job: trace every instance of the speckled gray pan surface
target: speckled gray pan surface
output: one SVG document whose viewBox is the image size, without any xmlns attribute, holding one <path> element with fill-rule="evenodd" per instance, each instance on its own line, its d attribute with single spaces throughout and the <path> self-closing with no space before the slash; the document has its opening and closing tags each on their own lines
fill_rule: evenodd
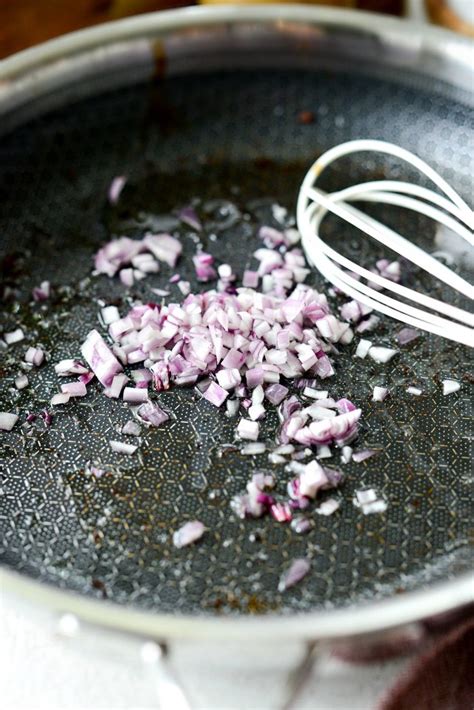
<svg viewBox="0 0 474 710">
<path fill-rule="evenodd" d="M 472 488 L 469 441 L 471 381 L 468 349 L 424 334 L 386 365 L 353 359 L 355 343 L 340 350 L 335 377 L 323 383 L 335 397 L 348 396 L 364 409 L 358 445 L 381 450 L 367 462 L 346 464 L 341 509 L 330 517 L 315 516 L 313 531 L 303 537 L 270 519 L 240 521 L 230 511 L 229 498 L 243 489 L 254 468 L 273 470 L 283 493 L 289 475 L 262 456 L 241 456 L 234 434 L 236 424 L 190 389 L 172 389 L 158 397 L 173 416 L 162 428 L 144 431 L 138 454 L 128 457 L 111 452 L 108 442 L 130 416 L 126 404 L 105 398 L 94 381 L 85 398 L 56 409 L 50 428 L 39 417 L 28 434 L 18 425 L 0 438 L 0 562 L 36 579 L 139 608 L 173 612 L 249 614 L 335 608 L 453 577 L 471 568 Z M 41 412 L 59 386 L 51 363 L 79 354 L 83 337 L 98 324 L 98 299 L 117 304 L 123 313 L 132 299 L 152 300 L 151 287 L 167 287 L 171 272 L 165 267 L 128 291 L 116 280 L 91 276 L 92 254 L 113 235 L 137 236 L 165 226 L 180 235 L 185 250 L 176 270 L 197 289 L 191 261 L 196 237 L 175 219 L 177 209 L 193 201 L 205 225 L 201 243 L 222 261 L 229 261 L 239 275 L 251 264 L 259 224 L 273 223 L 272 204 L 279 203 L 293 215 L 298 186 L 310 162 L 326 148 L 350 138 L 371 137 L 396 141 L 429 161 L 469 200 L 472 169 L 472 112 L 461 103 L 427 87 L 417 91 L 381 79 L 323 71 L 276 71 L 218 73 L 134 86 L 83 101 L 32 121 L 0 139 L 0 236 L 3 283 L 15 297 L 2 303 L 2 329 L 24 328 L 26 340 L 9 348 L 1 362 L 0 411 Z M 334 186 L 377 175 L 407 176 L 403 168 L 385 158 L 377 162 L 359 154 L 328 175 L 325 184 Z M 329 219 L 325 234 L 344 252 L 370 266 L 383 252 L 354 232 Z M 43 344 L 52 360 L 30 375 L 30 386 L 16 396 L 11 390 L 18 362 L 28 344 Z M 433 250 L 434 225 L 413 215 L 386 209 L 383 218 Z M 305 555 L 312 557 L 312 571 L 301 584 L 281 595 L 277 590 L 279 576 L 291 559 Z M 172 531 L 193 517 L 204 521 L 209 530 L 198 544 L 178 551 L 171 544 Z M 351 503 L 355 489 L 374 486 L 389 502 L 385 514 L 365 516 Z M 420 273 L 404 265 L 405 283 L 452 299 Z M 400 325 L 383 318 L 373 342 L 393 346 Z M 31 288 L 44 279 L 52 280 L 54 296 L 44 304 L 30 304 Z M 129 177 L 117 207 L 107 204 L 107 186 L 118 173 Z M 388 385 L 392 394 L 383 404 L 370 402 L 373 385 Z M 459 392 L 443 398 L 441 380 L 449 376 L 463 383 Z M 271 412 L 263 427 L 264 439 L 274 441 L 277 413 Z M 84 475 L 91 460 L 109 473 L 100 479 Z M 298 121 L 300 111 L 313 111 L 314 121 L 306 125 Z M 419 398 L 404 391 L 411 384 L 424 390 Z M 174 285 L 169 300 L 181 298 Z M 326 288 L 316 274 L 309 281 Z"/>
</svg>

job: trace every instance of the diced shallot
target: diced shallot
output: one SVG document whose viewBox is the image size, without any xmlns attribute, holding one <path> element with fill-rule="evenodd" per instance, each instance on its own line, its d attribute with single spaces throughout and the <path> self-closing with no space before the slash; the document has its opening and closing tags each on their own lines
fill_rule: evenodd
<svg viewBox="0 0 474 710">
<path fill-rule="evenodd" d="M 373 391 L 373 395 L 372 400 L 376 402 L 381 402 L 385 400 L 389 393 L 389 392 L 388 388 L 380 386 L 374 386 Z"/>
<path fill-rule="evenodd" d="M 86 385 L 80 381 L 68 383 L 61 385 L 61 389 L 62 393 L 70 395 L 72 397 L 81 397 L 86 395 L 87 393 Z"/>
<path fill-rule="evenodd" d="M 44 352 L 41 348 L 37 347 L 30 347 L 26 350 L 24 358 L 25 362 L 29 363 L 37 367 L 41 365 L 44 359 Z"/>
<path fill-rule="evenodd" d="M 14 382 L 15 383 L 15 387 L 19 390 L 21 390 L 27 387 L 29 382 L 27 376 L 23 374 L 17 377 Z"/>
<path fill-rule="evenodd" d="M 461 386 L 459 382 L 454 380 L 448 379 L 442 381 L 443 389 L 443 395 L 448 395 L 453 393 L 459 390 Z"/>
<path fill-rule="evenodd" d="M 82 355 L 100 382 L 105 386 L 109 386 L 116 374 L 122 371 L 122 366 L 119 362 L 97 330 L 91 330 L 81 348 Z"/>
<path fill-rule="evenodd" d="M 283 592 L 300 582 L 308 573 L 310 569 L 310 563 L 308 559 L 302 558 L 294 560 L 287 571 L 281 576 L 278 586 L 278 591 Z"/>
<path fill-rule="evenodd" d="M 369 349 L 368 354 L 375 362 L 380 363 L 386 363 L 390 361 L 398 352 L 397 350 L 384 347 L 380 346 L 373 346 Z"/>
<path fill-rule="evenodd" d="M 128 444 L 126 443 L 114 440 L 110 440 L 109 443 L 111 448 L 114 452 L 123 454 L 128 455 L 132 455 L 137 451 L 138 447 L 137 445 Z"/>
<path fill-rule="evenodd" d="M 362 338 L 359 342 L 355 352 L 355 356 L 364 359 L 369 352 L 372 346 L 372 342 Z"/>
<path fill-rule="evenodd" d="M 117 204 L 121 193 L 126 183 L 126 176 L 116 176 L 112 181 L 109 187 L 108 192 L 108 198 L 109 202 L 113 205 Z"/>
<path fill-rule="evenodd" d="M 169 415 L 155 402 L 150 401 L 143 404 L 138 408 L 137 413 L 138 418 L 149 425 L 154 427 L 158 427 L 169 419 Z"/>
<path fill-rule="evenodd" d="M 239 423 L 237 429 L 237 433 L 240 438 L 255 441 L 258 439 L 259 431 L 259 426 L 258 422 L 249 420 L 242 418 Z"/>
<path fill-rule="evenodd" d="M 54 395 L 51 399 L 50 404 L 53 406 L 65 404 L 69 402 L 71 395 L 68 393 L 61 392 Z"/>
<path fill-rule="evenodd" d="M 206 529 L 202 522 L 196 520 L 185 523 L 183 526 L 173 533 L 173 543 L 175 547 L 180 548 L 184 547 L 193 543 L 200 539 L 203 535 Z"/>
<path fill-rule="evenodd" d="M 378 453 L 376 450 L 370 449 L 363 449 L 352 454 L 352 460 L 357 463 L 363 462 L 365 460 L 369 458 L 370 458 Z"/>
<path fill-rule="evenodd" d="M 10 431 L 14 426 L 18 420 L 19 417 L 16 414 L 7 412 L 0 412 L 0 430 L 5 431 Z"/>
<path fill-rule="evenodd" d="M 130 403 L 134 404 L 143 403 L 148 400 L 148 391 L 143 388 L 134 387 L 136 388 L 129 387 L 125 387 L 122 396 L 124 401 Z"/>
<path fill-rule="evenodd" d="M 20 328 L 18 328 L 13 331 L 8 332 L 3 335 L 5 341 L 8 345 L 12 345 L 22 341 L 25 337 L 23 330 Z"/>
<path fill-rule="evenodd" d="M 327 516 L 332 515 L 335 511 L 339 509 L 340 505 L 340 501 L 333 498 L 329 498 L 320 504 L 316 509 L 316 513 L 320 515 Z"/>
</svg>

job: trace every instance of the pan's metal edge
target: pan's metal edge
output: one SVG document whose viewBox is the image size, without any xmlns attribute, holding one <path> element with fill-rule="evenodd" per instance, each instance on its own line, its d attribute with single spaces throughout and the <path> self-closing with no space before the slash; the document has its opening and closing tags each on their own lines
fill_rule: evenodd
<svg viewBox="0 0 474 710">
<path fill-rule="evenodd" d="M 162 641 L 172 639 L 197 639 L 201 638 L 232 641 L 265 640 L 272 638 L 320 640 L 325 641 L 347 639 L 370 634 L 377 634 L 449 612 L 474 603 L 474 573 L 462 576 L 455 580 L 434 585 L 430 589 L 407 592 L 402 595 L 362 606 L 287 616 L 235 617 L 202 617 L 149 613 L 121 606 L 110 601 L 90 599 L 73 592 L 59 589 L 27 578 L 20 574 L 0 567 L 0 590 L 20 596 L 25 600 L 58 613 L 72 613 L 81 620 L 95 625 Z"/>
<path fill-rule="evenodd" d="M 21 76 L 46 64 L 50 64 L 69 56 L 115 43 L 156 37 L 173 30 L 222 24 L 236 25 L 249 22 L 278 24 L 285 22 L 319 24 L 341 29 L 345 28 L 368 33 L 418 56 L 430 55 L 471 71 L 471 78 L 464 88 L 472 90 L 472 65 L 474 57 L 474 46 L 469 38 L 460 36 L 448 30 L 366 12 L 294 4 L 258 5 L 232 5 L 205 7 L 191 7 L 175 10 L 156 12 L 102 24 L 89 29 L 74 32 L 25 50 L 0 61 L 0 84 L 13 82 Z M 441 66 L 435 66 L 431 73 L 438 71 Z M 425 66 L 428 74 L 431 67 Z"/>
<path fill-rule="evenodd" d="M 141 612 L 106 601 L 94 600 L 40 583 L 0 566 L 0 591 L 12 593 L 57 612 L 70 612 L 87 622 L 113 629 L 159 639 L 178 638 L 205 638 L 244 640 L 273 637 L 319 639 L 339 639 L 380 632 L 441 614 L 474 602 L 474 573 L 435 585 L 428 589 L 408 592 L 395 598 L 369 603 L 365 606 L 284 617 L 221 618 L 178 616 Z M 395 46 L 399 45 L 414 56 L 435 59 L 435 65 L 425 65 L 426 72 L 435 74 L 444 59 L 452 72 L 457 66 L 471 76 L 470 84 L 463 87 L 472 90 L 473 46 L 471 42 L 448 31 L 366 13 L 295 5 L 240 6 L 194 8 L 143 15 L 77 32 L 24 51 L 0 62 L 0 86 L 4 97 L 33 72 L 36 96 L 40 90 L 41 69 L 47 69 L 67 58 L 77 57 L 87 52 L 126 41 L 155 38 L 174 30 L 220 24 L 271 23 L 286 22 L 320 24 L 370 33 Z M 462 77 L 457 84 L 465 83 Z"/>
</svg>

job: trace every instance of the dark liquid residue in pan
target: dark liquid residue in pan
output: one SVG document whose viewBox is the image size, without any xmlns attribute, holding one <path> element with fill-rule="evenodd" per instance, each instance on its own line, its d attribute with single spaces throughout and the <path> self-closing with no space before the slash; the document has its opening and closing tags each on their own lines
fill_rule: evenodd
<svg viewBox="0 0 474 710">
<path fill-rule="evenodd" d="M 0 440 L 0 553 L 2 562 L 35 578 L 84 593 L 159 611 L 255 613 L 337 607 L 453 576 L 470 567 L 469 532 L 471 518 L 469 352 L 461 346 L 423 334 L 387 366 L 352 359 L 356 343 L 342 350 L 335 377 L 323 383 L 336 397 L 348 396 L 364 409 L 359 444 L 382 450 L 366 463 L 347 465 L 341 510 L 329 518 L 317 517 L 315 529 L 304 537 L 269 519 L 241 522 L 230 512 L 229 499 L 242 489 L 255 467 L 276 471 L 283 489 L 287 478 L 281 467 L 269 467 L 266 456 L 244 457 L 233 447 L 236 422 L 203 401 L 193 389 L 176 389 L 159 396 L 174 418 L 161 429 L 145 431 L 138 454 L 127 458 L 111 453 L 108 442 L 130 416 L 126 406 L 102 396 L 98 384 L 90 384 L 88 397 L 55 410 L 51 428 L 35 422 L 36 436 L 25 436 L 19 426 Z M 205 82 L 184 78 L 154 88 L 139 86 L 87 101 L 42 118 L 0 140 L 0 222 L 4 283 L 19 291 L 20 306 L 6 300 L 2 324 L 7 331 L 21 323 L 28 339 L 9 350 L 1 365 L 0 410 L 11 411 L 14 362 L 29 344 L 43 344 L 55 360 L 76 355 L 87 332 L 98 325 L 99 298 L 126 311 L 131 298 L 152 299 L 151 287 L 166 288 L 171 272 L 165 267 L 127 292 L 116 279 L 90 278 L 93 252 L 114 234 L 141 235 L 145 229 L 160 229 L 178 208 L 194 199 L 205 226 L 204 246 L 241 275 L 257 245 L 256 228 L 272 219 L 271 205 L 277 201 L 293 213 L 298 186 L 312 157 L 333 144 L 361 136 L 390 139 L 418 152 L 464 193 L 469 189 L 469 110 L 440 96 L 411 91 L 377 80 L 307 71 L 207 76 Z M 59 384 L 50 364 L 31 375 L 29 387 L 17 398 L 21 412 L 43 410 Z M 329 220 L 326 233 L 346 254 L 369 265 L 384 253 L 356 234 Z M 383 218 L 432 249 L 434 227 L 420 218 L 385 209 Z M 210 529 L 200 543 L 182 550 L 174 550 L 169 536 L 185 519 L 200 518 Z M 312 557 L 312 573 L 298 586 L 282 595 L 277 590 L 279 575 L 293 558 L 305 555 Z M 390 504 L 384 515 L 363 516 L 351 503 L 355 489 L 374 486 Z M 330 178 L 335 186 L 385 174 L 390 164 L 356 161 Z M 185 250 L 176 270 L 196 288 L 191 259 L 197 245 L 189 229 L 179 226 Z M 56 287 L 51 301 L 44 307 L 27 305 L 31 288 L 48 277 Z M 107 205 L 105 195 L 112 176 L 125 173 L 130 178 L 116 209 Z M 392 346 L 400 325 L 385 319 L 371 339 Z M 451 293 L 435 290 L 428 278 L 408 269 L 409 284 L 452 300 Z M 394 394 L 381 406 L 370 402 L 373 385 L 387 385 Z M 463 383 L 459 393 L 443 398 L 440 381 L 449 376 Z M 93 460 L 109 472 L 101 480 L 85 477 L 84 469 Z M 297 118 L 302 109 L 314 111 L 315 122 L 303 125 Z M 264 427 L 267 437 L 273 439 L 277 416 L 270 415 Z M 424 389 L 421 398 L 404 393 L 409 384 Z M 309 281 L 324 289 L 322 280 L 314 273 Z M 182 298 L 175 286 L 171 286 L 173 300 Z"/>
</svg>

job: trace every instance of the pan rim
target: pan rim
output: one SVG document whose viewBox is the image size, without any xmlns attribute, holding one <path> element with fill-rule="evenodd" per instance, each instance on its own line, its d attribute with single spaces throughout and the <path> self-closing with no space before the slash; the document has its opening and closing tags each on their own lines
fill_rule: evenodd
<svg viewBox="0 0 474 710">
<path fill-rule="evenodd" d="M 390 598 L 336 610 L 325 610 L 285 616 L 271 615 L 263 617 L 220 617 L 164 614 L 137 610 L 109 601 L 100 601 L 37 581 L 0 564 L 0 588 L 56 611 L 75 613 L 79 618 L 97 625 L 157 638 L 206 638 L 243 640 L 273 637 L 327 640 L 345 638 L 380 632 L 453 610 L 474 601 L 474 574 L 463 574 L 457 578 Z M 296 5 L 230 6 L 217 7 L 195 7 L 148 14 L 108 23 L 69 34 L 21 52 L 0 62 L 0 102 L 40 69 L 69 57 L 84 54 L 100 47 L 124 41 L 153 38 L 172 30 L 225 23 L 238 24 L 249 22 L 260 24 L 282 21 L 301 23 L 327 24 L 339 28 L 350 27 L 355 31 L 366 31 L 369 26 L 371 32 L 409 46 L 418 44 L 440 59 L 447 53 L 448 60 L 468 68 L 473 48 L 469 40 L 444 29 L 419 25 L 395 18 L 388 18 L 370 13 Z M 37 79 L 36 94 L 41 93 Z"/>
<path fill-rule="evenodd" d="M 470 605 L 474 600 L 474 574 L 464 574 L 455 580 L 434 584 L 430 588 L 412 591 L 390 598 L 342 609 L 280 615 L 225 617 L 147 612 L 121 605 L 109 600 L 94 599 L 70 590 L 59 589 L 50 584 L 33 580 L 20 573 L 0 566 L 0 585 L 3 590 L 56 613 L 72 613 L 79 619 L 94 626 L 159 640 L 176 639 L 193 640 L 197 639 L 239 641 L 275 639 L 325 641 L 349 639 L 386 632 L 449 612 Z"/>
</svg>

